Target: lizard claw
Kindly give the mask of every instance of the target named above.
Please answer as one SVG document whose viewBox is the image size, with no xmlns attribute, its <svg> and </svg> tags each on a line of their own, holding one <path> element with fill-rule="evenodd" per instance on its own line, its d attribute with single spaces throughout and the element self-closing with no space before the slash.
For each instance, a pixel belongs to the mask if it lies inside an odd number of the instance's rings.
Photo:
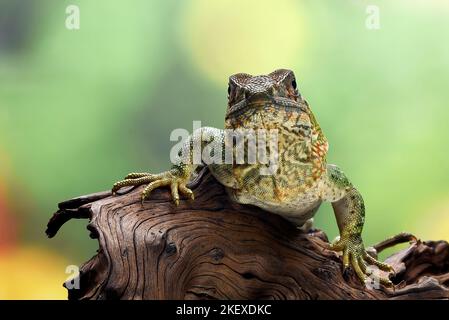
<svg viewBox="0 0 449 320">
<path fill-rule="evenodd" d="M 115 183 L 112 188 L 112 194 L 115 195 L 120 188 L 128 186 L 137 186 L 147 184 L 147 185 L 142 192 L 141 197 L 142 206 L 146 199 L 148 199 L 152 191 L 160 187 L 170 187 L 172 198 L 177 207 L 179 204 L 179 192 L 185 195 L 192 200 L 194 199 L 193 191 L 186 187 L 186 179 L 178 175 L 173 171 L 168 171 L 160 174 L 140 173 L 131 173 L 127 175 L 125 179 Z"/>
<path fill-rule="evenodd" d="M 139 178 L 127 178 L 123 180 L 116 182 L 113 186 L 111 190 L 112 194 L 115 195 L 119 189 L 129 186 L 136 186 L 143 185 L 143 184 L 151 182 L 157 178 L 156 176 L 152 175 L 146 175 Z M 129 174 L 127 177 L 130 176 Z"/>
<path fill-rule="evenodd" d="M 358 279 L 365 285 L 374 284 L 378 283 L 388 287 L 394 287 L 393 283 L 387 278 L 379 276 L 374 270 L 372 266 L 368 266 L 368 264 L 372 265 L 383 271 L 391 272 L 395 270 L 391 266 L 375 259 L 368 254 L 365 249 L 361 238 L 358 234 L 353 236 L 339 238 L 330 245 L 330 249 L 336 251 L 343 251 L 343 272 L 345 275 L 350 267 L 356 274 Z"/>
<path fill-rule="evenodd" d="M 180 184 L 179 187 L 179 191 L 192 200 L 194 200 L 194 194 L 192 190 L 188 188 L 187 188 L 185 184 Z"/>
</svg>

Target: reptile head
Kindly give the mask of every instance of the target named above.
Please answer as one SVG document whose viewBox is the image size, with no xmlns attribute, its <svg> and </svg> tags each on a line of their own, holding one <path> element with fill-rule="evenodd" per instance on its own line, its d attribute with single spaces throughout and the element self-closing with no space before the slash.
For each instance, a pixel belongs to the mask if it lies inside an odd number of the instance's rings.
<svg viewBox="0 0 449 320">
<path fill-rule="evenodd" d="M 279 69 L 266 75 L 253 76 L 245 73 L 241 73 L 230 76 L 228 90 L 228 108 L 226 118 L 236 117 L 243 112 L 251 108 L 263 107 L 268 104 L 274 106 L 282 107 L 283 106 L 301 109 L 303 105 L 301 96 L 298 90 L 295 76 L 293 71 L 285 69 Z"/>
</svg>

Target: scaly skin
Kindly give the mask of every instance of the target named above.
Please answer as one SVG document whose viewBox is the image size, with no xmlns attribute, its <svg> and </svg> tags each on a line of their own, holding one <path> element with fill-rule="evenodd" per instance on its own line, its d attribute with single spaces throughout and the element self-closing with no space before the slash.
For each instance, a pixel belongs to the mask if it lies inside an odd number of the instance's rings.
<svg viewBox="0 0 449 320">
<path fill-rule="evenodd" d="M 345 270 L 351 266 L 360 280 L 364 283 L 369 273 L 368 264 L 372 264 L 385 271 L 392 271 L 391 267 L 372 258 L 365 250 L 361 236 L 364 223 L 365 209 L 362 197 L 343 172 L 337 166 L 327 164 L 326 158 L 328 143 L 308 104 L 299 94 L 293 71 L 281 69 L 264 76 L 253 76 L 241 73 L 229 77 L 228 106 L 225 122 L 225 129 L 240 130 L 277 130 L 277 160 L 276 167 L 270 167 L 270 164 L 249 162 L 248 157 L 250 153 L 248 145 L 249 137 L 244 139 L 244 162 L 239 164 L 235 157 L 230 163 L 208 162 L 208 167 L 217 180 L 226 187 L 232 200 L 244 204 L 251 204 L 284 217 L 304 229 L 310 229 L 312 218 L 322 202 L 327 201 L 332 203 L 341 237 L 330 245 L 330 249 L 343 252 L 343 263 Z M 194 146 L 199 145 L 201 150 L 214 143 L 225 148 L 229 145 L 235 156 L 237 148 L 224 130 L 206 127 L 195 130 L 183 145 L 179 160 L 170 170 L 159 174 L 141 173 L 131 173 L 125 179 L 113 185 L 113 194 L 122 187 L 148 184 L 142 193 L 143 202 L 156 187 L 170 187 L 174 203 L 179 204 L 179 193 L 193 199 L 193 192 L 186 186 L 197 166 L 192 160 Z M 380 278 L 380 283 L 389 286 L 393 284 L 386 278 Z M 269 174 L 265 174 L 268 167 L 275 169 Z M 217 159 L 225 159 L 224 152 Z M 273 150 L 266 147 L 268 154 Z M 208 149 L 210 155 L 215 154 Z"/>
</svg>

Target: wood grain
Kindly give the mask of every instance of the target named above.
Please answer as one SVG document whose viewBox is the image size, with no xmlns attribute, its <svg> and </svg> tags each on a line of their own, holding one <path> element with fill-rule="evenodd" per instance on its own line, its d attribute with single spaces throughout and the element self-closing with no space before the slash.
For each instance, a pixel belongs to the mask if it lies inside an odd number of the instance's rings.
<svg viewBox="0 0 449 320">
<path fill-rule="evenodd" d="M 51 218 L 46 232 L 49 237 L 53 237 L 64 223 L 73 218 L 91 219 L 88 228 L 92 238 L 98 239 L 99 245 L 98 253 L 81 267 L 80 276 L 81 289 L 68 290 L 69 299 L 449 299 L 449 243 L 442 241 L 422 242 L 407 234 L 401 234 L 374 247 L 378 251 L 402 241 L 413 241 L 409 247 L 391 256 L 388 260 L 398 273 L 392 279 L 396 285 L 395 289 L 370 290 L 361 285 L 352 273 L 343 276 L 340 258 L 337 254 L 326 249 L 327 239 L 325 234 L 318 230 L 308 233 L 303 233 L 281 217 L 263 211 L 255 207 L 239 205 L 231 202 L 222 186 L 216 182 L 208 171 L 204 170 L 191 185 L 196 195 L 195 202 L 183 200 L 177 208 L 171 201 L 168 190 L 157 190 L 152 193 L 151 199 L 142 205 L 140 201 L 141 187 L 128 190 L 117 196 L 104 192 L 72 199 L 59 204 L 59 209 Z"/>
</svg>

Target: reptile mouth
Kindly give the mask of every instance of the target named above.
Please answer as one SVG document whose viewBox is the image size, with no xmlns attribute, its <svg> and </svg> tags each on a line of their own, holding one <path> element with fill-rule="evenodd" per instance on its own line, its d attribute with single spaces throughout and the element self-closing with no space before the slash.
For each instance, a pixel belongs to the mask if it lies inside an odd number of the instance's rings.
<svg viewBox="0 0 449 320">
<path fill-rule="evenodd" d="M 304 105 L 297 101 L 284 97 L 275 97 L 264 94 L 258 94 L 254 95 L 247 99 L 245 99 L 231 106 L 228 110 L 226 114 L 226 118 L 239 113 L 247 109 L 252 108 L 264 107 L 268 105 L 275 106 L 280 108 L 291 109 L 298 111 L 306 112 L 307 111 Z"/>
</svg>

